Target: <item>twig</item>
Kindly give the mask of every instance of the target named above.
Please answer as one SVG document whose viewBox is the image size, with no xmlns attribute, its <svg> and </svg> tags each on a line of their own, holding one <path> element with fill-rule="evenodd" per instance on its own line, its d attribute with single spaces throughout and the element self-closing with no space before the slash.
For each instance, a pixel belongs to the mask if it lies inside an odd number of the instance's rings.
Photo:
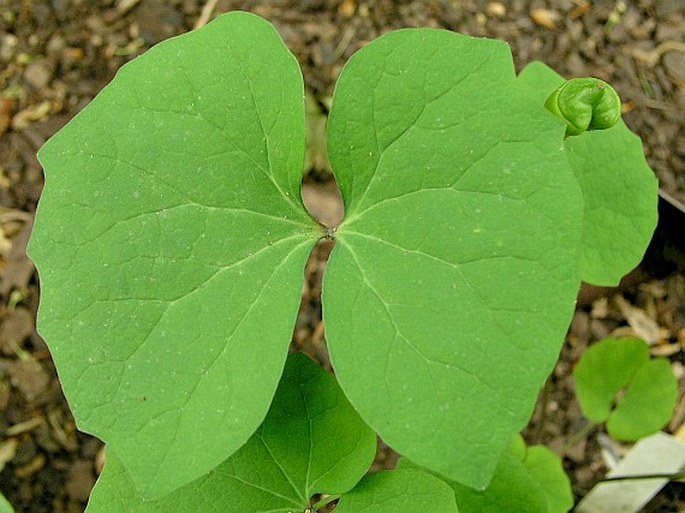
<svg viewBox="0 0 685 513">
<path fill-rule="evenodd" d="M 201 12 L 200 16 L 196 22 L 194 28 L 196 29 L 201 27 L 207 24 L 211 18 L 214 10 L 219 0 L 208 0 L 204 6 Z"/>
<path fill-rule="evenodd" d="M 600 480 L 600 482 L 625 481 L 630 480 L 657 479 L 677 480 L 685 478 L 685 472 L 680 471 L 676 473 L 638 474 L 634 475 L 618 476 L 606 477 Z"/>
<path fill-rule="evenodd" d="M 632 48 L 628 51 L 634 58 L 645 63 L 649 67 L 653 67 L 657 63 L 664 53 L 671 51 L 677 51 L 685 53 L 685 43 L 677 41 L 665 41 L 652 50 L 646 51 L 636 48 Z"/>
</svg>

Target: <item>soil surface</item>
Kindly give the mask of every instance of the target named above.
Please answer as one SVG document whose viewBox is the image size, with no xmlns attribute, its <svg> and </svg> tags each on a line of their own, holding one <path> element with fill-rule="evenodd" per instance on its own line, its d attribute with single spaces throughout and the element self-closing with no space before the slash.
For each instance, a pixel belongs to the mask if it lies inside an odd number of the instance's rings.
<svg viewBox="0 0 685 513">
<path fill-rule="evenodd" d="M 236 9 L 252 11 L 272 21 L 301 64 L 311 104 L 310 123 L 322 129 L 334 84 L 343 64 L 358 49 L 385 31 L 405 27 L 440 27 L 476 36 L 497 37 L 509 41 L 518 70 L 532 60 L 543 60 L 565 76 L 596 76 L 612 83 L 624 100 L 624 120 L 643 140 L 648 161 L 659 178 L 662 189 L 675 202 L 685 202 L 685 6 L 682 0 L 607 1 L 571 0 L 495 1 L 463 0 L 275 0 L 269 1 L 193 0 L 0 0 L 0 489 L 20 512 L 83 512 L 91 488 L 103 465 L 102 443 L 78 431 L 61 391 L 47 346 L 34 330 L 39 284 L 25 250 L 43 178 L 35 153 L 42 143 L 89 102 L 121 66 L 164 38 L 188 31 L 220 13 Z M 650 341 L 654 354 L 669 357 L 675 374 L 685 383 L 685 285 L 683 241 L 685 213 L 665 203 L 659 232 L 643 264 L 617 289 L 584 289 L 560 361 L 544 389 L 525 438 L 531 443 L 544 443 L 562 455 L 579 499 L 607 472 L 606 451 L 626 451 L 594 429 L 572 447 L 566 447 L 585 424 L 574 395 L 571 371 L 585 346 L 609 334 L 636 334 Z M 322 242 L 309 260 L 302 304 L 292 343 L 329 367 L 320 307 L 321 278 L 331 242 Z M 309 204 L 321 217 L 339 218 L 341 212 L 319 132 L 311 139 L 305 188 Z M 674 512 L 685 510 L 685 485 L 671 482 L 643 511 Z M 375 468 L 392 467 L 397 456 L 381 443 Z M 685 403 L 681 399 L 668 430 L 675 433 L 685 420 Z"/>
</svg>

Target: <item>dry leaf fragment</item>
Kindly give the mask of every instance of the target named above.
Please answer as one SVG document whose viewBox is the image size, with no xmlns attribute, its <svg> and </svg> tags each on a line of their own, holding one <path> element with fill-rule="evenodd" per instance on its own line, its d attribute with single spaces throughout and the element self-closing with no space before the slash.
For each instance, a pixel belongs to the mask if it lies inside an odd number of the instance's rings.
<svg viewBox="0 0 685 513">
<path fill-rule="evenodd" d="M 503 18 L 506 14 L 506 8 L 503 3 L 497 2 L 490 2 L 487 6 L 486 10 L 488 14 L 499 18 Z"/>
<path fill-rule="evenodd" d="M 609 313 L 608 299 L 605 297 L 600 297 L 592 303 L 592 309 L 590 314 L 592 319 L 604 319 L 608 317 Z"/>
<path fill-rule="evenodd" d="M 6 463 L 10 462 L 14 458 L 18 444 L 17 438 L 10 438 L 1 442 L 0 443 L 0 471 L 2 471 Z"/>
<path fill-rule="evenodd" d="M 27 128 L 31 122 L 38 121 L 44 118 L 53 111 L 53 102 L 46 100 L 36 105 L 32 105 L 22 110 L 15 115 L 12 120 L 12 127 L 16 130 L 21 130 Z"/>
<path fill-rule="evenodd" d="M 11 125 L 12 115 L 14 110 L 14 106 L 15 100 L 7 98 L 0 98 L 0 137 L 4 134 Z"/>
<path fill-rule="evenodd" d="M 338 13 L 344 17 L 347 18 L 351 17 L 354 13 L 356 9 L 356 0 L 343 0 L 340 5 L 338 9 Z"/>
<path fill-rule="evenodd" d="M 45 467 L 46 460 L 45 456 L 41 452 L 27 463 L 15 469 L 15 474 L 17 478 L 23 479 L 27 479 L 35 474 L 41 470 Z"/>
<path fill-rule="evenodd" d="M 621 312 L 636 335 L 653 345 L 669 335 L 668 330 L 663 329 L 651 318 L 642 310 L 632 305 L 621 296 L 616 296 L 615 301 Z"/>
<path fill-rule="evenodd" d="M 537 8 L 532 10 L 530 14 L 531 18 L 536 24 L 546 28 L 552 30 L 556 29 L 556 23 L 560 18 L 559 14 L 555 11 L 548 9 L 541 8 Z"/>
<path fill-rule="evenodd" d="M 592 2 L 588 0 L 580 0 L 575 8 L 571 11 L 570 15 L 572 19 L 576 19 L 580 17 L 590 10 L 592 6 Z"/>
<path fill-rule="evenodd" d="M 29 419 L 25 421 L 14 424 L 5 431 L 7 435 L 14 436 L 27 432 L 31 431 L 40 425 L 44 423 L 44 418 L 41 416 L 37 416 Z"/>
<path fill-rule="evenodd" d="M 683 349 L 680 343 L 673 343 L 671 344 L 664 344 L 656 345 L 651 348 L 651 355 L 659 357 L 669 357 L 674 355 L 678 353 Z"/>
<path fill-rule="evenodd" d="M 116 9 L 119 14 L 124 15 L 129 11 L 135 7 L 141 0 L 119 0 L 116 5 Z"/>
</svg>

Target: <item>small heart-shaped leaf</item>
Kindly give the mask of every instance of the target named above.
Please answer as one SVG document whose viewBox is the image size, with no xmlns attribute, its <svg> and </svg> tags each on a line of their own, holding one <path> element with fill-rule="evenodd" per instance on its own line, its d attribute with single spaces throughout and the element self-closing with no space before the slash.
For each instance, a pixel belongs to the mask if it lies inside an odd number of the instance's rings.
<svg viewBox="0 0 685 513">
<path fill-rule="evenodd" d="M 663 427 L 671 417 L 678 394 L 677 380 L 671 371 L 669 361 L 663 358 L 650 359 L 648 346 L 643 340 L 635 338 L 606 338 L 592 346 L 584 352 L 574 371 L 577 397 L 584 415 L 594 422 L 606 422 L 608 433 L 617 439 L 633 441 L 651 434 Z"/>
</svg>

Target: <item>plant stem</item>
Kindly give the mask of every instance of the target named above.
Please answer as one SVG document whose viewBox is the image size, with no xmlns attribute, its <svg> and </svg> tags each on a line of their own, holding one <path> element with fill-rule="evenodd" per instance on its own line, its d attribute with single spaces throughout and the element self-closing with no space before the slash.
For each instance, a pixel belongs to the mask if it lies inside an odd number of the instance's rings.
<svg viewBox="0 0 685 513">
<path fill-rule="evenodd" d="M 340 495 L 329 495 L 323 497 L 311 507 L 313 511 L 317 511 L 332 502 L 340 498 Z"/>
</svg>

